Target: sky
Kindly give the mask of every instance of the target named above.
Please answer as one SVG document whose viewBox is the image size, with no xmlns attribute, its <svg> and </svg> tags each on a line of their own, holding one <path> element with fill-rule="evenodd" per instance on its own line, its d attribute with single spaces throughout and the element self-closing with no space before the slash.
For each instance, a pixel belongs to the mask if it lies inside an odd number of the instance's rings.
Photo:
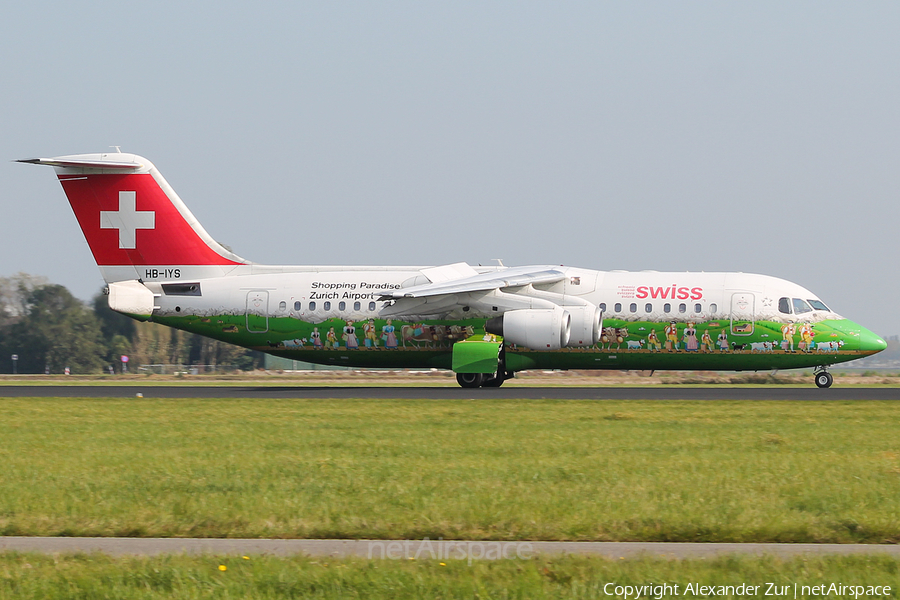
<svg viewBox="0 0 900 600">
<path fill-rule="evenodd" d="M 775 275 L 805 286 L 840 313 L 883 335 L 900 335 L 900 312 L 888 308 L 900 294 L 896 270 L 900 137 L 900 4 L 892 2 L 412 2 L 344 3 L 100 2 L 85 3 L 11 3 L 0 18 L 0 277 L 22 271 L 47 277 L 87 300 L 104 284 L 51 168 L 15 163 L 14 159 L 106 151 L 113 145 L 151 159 L 211 235 L 250 261 L 278 264 L 495 264 L 562 264 L 602 270 L 737 271 Z"/>
</svg>

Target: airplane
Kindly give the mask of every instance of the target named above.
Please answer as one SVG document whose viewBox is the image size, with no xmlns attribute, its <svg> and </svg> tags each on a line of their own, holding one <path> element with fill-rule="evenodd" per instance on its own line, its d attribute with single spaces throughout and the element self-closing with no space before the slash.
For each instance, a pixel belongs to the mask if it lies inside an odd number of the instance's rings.
<svg viewBox="0 0 900 600">
<path fill-rule="evenodd" d="M 438 266 L 273 266 L 253 263 L 228 250 L 209 235 L 150 160 L 118 151 L 114 152 L 25 159 L 17 162 L 53 166 L 107 286 L 109 307 L 140 321 L 150 321 L 285 358 L 313 363 L 353 367 L 450 369 L 463 388 L 498 387 L 519 371 L 531 369 L 698 370 L 751 371 L 813 367 L 815 385 L 827 389 L 833 382 L 828 366 L 881 352 L 888 345 L 879 335 L 837 314 L 809 290 L 786 280 L 758 274 L 701 272 L 605 271 L 554 265 L 515 267 L 470 265 L 463 262 Z"/>
</svg>

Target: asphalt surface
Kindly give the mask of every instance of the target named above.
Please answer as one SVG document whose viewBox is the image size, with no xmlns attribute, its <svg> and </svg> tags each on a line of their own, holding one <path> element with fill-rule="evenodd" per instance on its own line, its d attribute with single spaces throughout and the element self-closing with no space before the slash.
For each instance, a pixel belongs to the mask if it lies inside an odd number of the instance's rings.
<svg viewBox="0 0 900 600">
<path fill-rule="evenodd" d="M 602 556 L 615 559 L 648 556 L 680 559 L 739 554 L 781 556 L 814 555 L 885 554 L 900 559 L 900 545 L 868 544 L 785 544 L 594 542 L 405 540 L 327 540 L 147 538 L 0 537 L 0 552 L 12 551 L 50 553 L 100 552 L 111 555 L 201 554 L 222 555 L 268 555 L 283 556 L 298 555 L 340 557 L 354 556 L 379 559 L 407 559 L 492 560 L 568 554 Z"/>
<path fill-rule="evenodd" d="M 639 399 L 672 400 L 794 400 L 806 401 L 900 400 L 900 388 L 835 387 L 828 389 L 818 389 L 810 382 L 810 388 L 790 387 L 768 387 L 732 388 L 713 386 L 688 387 L 677 385 L 659 385 L 643 387 L 517 387 L 466 389 L 454 387 L 413 387 L 317 386 L 303 387 L 283 386 L 279 387 L 261 386 L 166 386 L 144 385 L 110 386 L 60 386 L 12 385 L 0 386 L 0 397 L 50 397 L 133 398 L 140 394 L 145 398 L 250 398 L 343 399 L 347 398 L 456 400 L 461 399 L 546 399 L 569 400 L 635 400 Z"/>
</svg>

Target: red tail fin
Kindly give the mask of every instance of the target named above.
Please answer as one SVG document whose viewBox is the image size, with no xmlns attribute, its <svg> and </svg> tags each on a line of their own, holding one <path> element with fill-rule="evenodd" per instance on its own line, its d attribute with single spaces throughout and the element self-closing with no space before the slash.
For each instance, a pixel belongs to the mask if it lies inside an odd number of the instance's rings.
<svg viewBox="0 0 900 600">
<path fill-rule="evenodd" d="M 175 270 L 179 271 L 177 278 L 222 275 L 230 268 L 247 262 L 224 248 L 212 239 L 153 165 L 144 158 L 132 154 L 110 153 L 66 156 L 46 159 L 28 159 L 21 162 L 54 166 L 94 257 L 107 281 L 130 279 L 173 279 Z M 213 269 L 200 269 L 191 267 L 217 267 Z"/>
</svg>

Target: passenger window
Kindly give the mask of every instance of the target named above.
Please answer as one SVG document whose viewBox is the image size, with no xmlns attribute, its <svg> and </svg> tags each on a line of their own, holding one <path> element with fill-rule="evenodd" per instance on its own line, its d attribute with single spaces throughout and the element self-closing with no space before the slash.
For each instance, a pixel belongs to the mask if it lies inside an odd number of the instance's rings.
<svg viewBox="0 0 900 600">
<path fill-rule="evenodd" d="M 361 309 L 361 304 L 359 301 L 355 301 L 357 302 L 354 302 L 354 311 L 360 311 Z"/>
<path fill-rule="evenodd" d="M 663 307 L 664 314 L 665 313 L 670 313 L 671 311 L 671 304 L 669 303 L 665 303 Z"/>
<path fill-rule="evenodd" d="M 345 311 L 346 307 L 346 303 L 343 301 L 341 301 L 338 306 L 338 310 L 341 311 Z"/>
<path fill-rule="evenodd" d="M 717 305 L 716 303 L 712 303 L 711 305 L 710 303 L 710 312 L 711 314 L 715 314 L 717 311 Z"/>
<path fill-rule="evenodd" d="M 601 303 L 600 302 L 599 307 L 602 312 L 606 312 L 606 303 Z"/>
<path fill-rule="evenodd" d="M 631 303 L 629 309 L 630 307 L 630 312 L 633 313 L 637 312 L 637 304 L 635 303 Z"/>
<path fill-rule="evenodd" d="M 702 311 L 702 306 L 700 303 L 696 303 L 694 306 L 694 312 L 697 313 L 701 313 Z"/>
<path fill-rule="evenodd" d="M 622 308 L 622 307 L 621 303 L 616 303 L 614 307 L 614 312 L 619 313 L 621 312 Z"/>
<path fill-rule="evenodd" d="M 790 299 L 786 297 L 781 297 L 778 302 L 778 309 L 780 313 L 787 314 L 792 314 L 791 307 L 791 303 Z"/>
<path fill-rule="evenodd" d="M 313 301 L 309 303 L 309 310 L 311 311 L 315 311 L 316 309 L 316 302 Z"/>
<path fill-rule="evenodd" d="M 300 311 L 302 306 L 300 301 L 295 301 L 293 307 L 295 312 L 296 311 Z"/>
<path fill-rule="evenodd" d="M 376 307 L 376 303 L 373 301 L 374 302 L 369 302 L 368 306 L 368 310 L 371 311 L 375 311 Z"/>
<path fill-rule="evenodd" d="M 651 313 L 653 309 L 651 303 L 647 303 L 645 306 L 645 312 L 647 313 Z"/>
<path fill-rule="evenodd" d="M 326 311 L 330 311 L 331 309 L 331 305 L 330 301 L 325 301 L 323 305 L 323 309 Z"/>
<path fill-rule="evenodd" d="M 795 314 L 800 314 L 813 311 L 812 309 L 804 300 L 795 298 L 792 301 Z"/>
<path fill-rule="evenodd" d="M 685 303 L 681 303 L 680 305 L 679 303 L 679 312 L 681 313 L 685 313 L 687 309 L 686 305 Z"/>
<path fill-rule="evenodd" d="M 817 310 L 830 311 L 830 309 L 819 300 L 809 299 L 808 302 L 812 307 L 813 309 Z"/>
</svg>

